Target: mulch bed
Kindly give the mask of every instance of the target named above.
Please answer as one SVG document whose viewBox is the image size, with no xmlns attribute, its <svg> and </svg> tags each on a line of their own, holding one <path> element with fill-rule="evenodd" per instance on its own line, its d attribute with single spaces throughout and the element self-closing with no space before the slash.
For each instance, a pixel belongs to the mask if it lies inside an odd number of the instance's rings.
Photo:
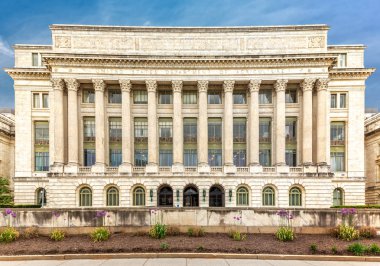
<svg viewBox="0 0 380 266">
<path fill-rule="evenodd" d="M 222 253 L 277 254 L 312 254 L 309 247 L 313 244 L 317 245 L 318 251 L 314 254 L 321 254 L 334 255 L 331 249 L 335 246 L 337 250 L 337 255 L 352 255 L 347 250 L 347 246 L 353 243 L 340 240 L 328 235 L 304 235 L 298 234 L 295 240 L 291 242 L 281 242 L 277 240 L 273 234 L 248 234 L 246 240 L 242 241 L 235 241 L 229 238 L 227 234 L 213 234 L 209 233 L 202 237 L 188 237 L 187 235 L 169 236 L 161 240 L 151 238 L 147 236 L 136 236 L 129 234 L 117 233 L 112 235 L 108 241 L 96 243 L 92 242 L 89 236 L 82 235 L 68 236 L 61 242 L 54 242 L 45 236 L 41 236 L 31 239 L 20 238 L 14 242 L 5 244 L 0 244 L 0 255 L 54 254 L 83 253 L 119 253 L 123 252 L 127 253 L 162 252 L 189 252 Z M 359 242 L 368 246 L 373 243 L 380 245 L 380 236 L 373 239 L 361 239 Z M 168 243 L 169 249 L 163 250 L 159 247 L 162 242 Z"/>
</svg>

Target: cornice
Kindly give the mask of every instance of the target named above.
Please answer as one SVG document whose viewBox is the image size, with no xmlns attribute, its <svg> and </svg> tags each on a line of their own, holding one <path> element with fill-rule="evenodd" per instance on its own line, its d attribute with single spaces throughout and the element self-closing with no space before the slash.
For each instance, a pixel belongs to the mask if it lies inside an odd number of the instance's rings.
<svg viewBox="0 0 380 266">
<path fill-rule="evenodd" d="M 333 69 L 329 71 L 329 75 L 330 79 L 335 79 L 333 80 L 342 79 L 366 79 L 374 73 L 376 69 L 374 68 L 343 68 L 339 69 Z"/>
<path fill-rule="evenodd" d="M 38 68 L 40 69 L 32 68 L 6 68 L 5 71 L 13 80 L 50 80 L 51 75 L 50 71 L 44 68 L 44 69 Z"/>
</svg>

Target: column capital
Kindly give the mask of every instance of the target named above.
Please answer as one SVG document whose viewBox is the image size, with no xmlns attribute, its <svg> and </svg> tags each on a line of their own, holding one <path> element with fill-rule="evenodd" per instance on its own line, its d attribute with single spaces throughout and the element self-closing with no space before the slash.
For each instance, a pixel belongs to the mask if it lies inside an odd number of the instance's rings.
<svg viewBox="0 0 380 266">
<path fill-rule="evenodd" d="M 183 81 L 179 80 L 173 80 L 172 83 L 173 92 L 181 92 L 182 90 L 183 85 Z"/>
<path fill-rule="evenodd" d="M 72 78 L 68 78 L 70 79 L 65 79 L 66 85 L 68 90 L 71 91 L 77 91 L 79 89 L 80 83 L 76 80 L 78 79 Z"/>
<path fill-rule="evenodd" d="M 105 84 L 104 80 L 100 79 L 93 79 L 92 82 L 94 86 L 95 91 L 99 91 L 104 92 L 105 88 Z"/>
<path fill-rule="evenodd" d="M 155 80 L 146 80 L 146 85 L 148 93 L 149 92 L 156 92 L 157 88 L 157 81 Z"/>
<path fill-rule="evenodd" d="M 206 80 L 199 80 L 197 84 L 197 85 L 199 92 L 207 92 L 208 88 L 208 83 L 210 83 Z"/>
<path fill-rule="evenodd" d="M 301 87 L 303 91 L 312 91 L 314 86 L 314 84 L 316 80 L 317 79 L 311 78 L 307 78 L 305 79 L 300 83 L 300 87 Z"/>
<path fill-rule="evenodd" d="M 279 81 L 278 79 L 274 85 L 274 89 L 275 87 L 276 92 L 283 91 L 285 90 L 288 82 L 288 80 L 284 79 L 280 79 Z"/>
<path fill-rule="evenodd" d="M 261 83 L 261 80 L 250 80 L 248 85 L 250 93 L 257 92 L 259 91 Z"/>
<path fill-rule="evenodd" d="M 62 90 L 63 92 L 64 88 L 64 83 L 63 79 L 59 78 L 51 78 L 51 80 L 50 80 L 52 84 L 53 89 L 56 90 Z"/>
<path fill-rule="evenodd" d="M 120 79 L 119 82 L 121 89 L 124 92 L 130 92 L 132 87 L 132 84 L 130 80 L 124 80 Z"/>
<path fill-rule="evenodd" d="M 233 92 L 235 81 L 233 80 L 225 80 L 223 84 L 224 91 L 225 93 L 229 92 Z"/>
<path fill-rule="evenodd" d="M 327 90 L 328 86 L 328 82 L 331 80 L 327 78 L 321 78 L 323 79 L 318 79 L 316 82 L 316 87 L 317 91 L 323 90 Z"/>
</svg>

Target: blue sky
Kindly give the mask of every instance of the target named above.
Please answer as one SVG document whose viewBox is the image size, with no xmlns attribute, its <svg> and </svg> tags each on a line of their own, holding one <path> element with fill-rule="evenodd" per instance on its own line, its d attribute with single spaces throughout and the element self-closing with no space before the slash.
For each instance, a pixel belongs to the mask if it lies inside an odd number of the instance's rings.
<svg viewBox="0 0 380 266">
<path fill-rule="evenodd" d="M 13 67 L 13 56 L 12 45 L 16 43 L 35 44 L 51 44 L 49 24 L 88 24 L 111 25 L 140 25 L 163 26 L 224 26 L 257 25 L 321 24 L 327 24 L 332 28 L 329 32 L 329 44 L 364 44 L 368 46 L 365 59 L 365 67 L 371 67 L 380 68 L 380 0 L 274 0 L 257 0 L 253 1 L 223 0 L 138 0 L 131 1 L 123 0 L 63 0 L 0 0 L 0 68 Z M 0 107 L 14 107 L 13 80 L 0 70 Z M 366 101 L 366 107 L 380 107 L 380 74 L 376 73 L 367 80 Z"/>
</svg>

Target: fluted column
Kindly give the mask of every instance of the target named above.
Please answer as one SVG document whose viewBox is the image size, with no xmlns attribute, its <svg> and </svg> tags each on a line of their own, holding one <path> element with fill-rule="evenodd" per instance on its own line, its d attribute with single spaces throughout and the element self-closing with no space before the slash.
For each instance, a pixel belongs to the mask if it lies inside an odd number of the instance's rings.
<svg viewBox="0 0 380 266">
<path fill-rule="evenodd" d="M 224 157 L 224 166 L 225 164 L 224 171 L 226 173 L 236 173 L 236 168 L 233 163 L 233 90 L 235 81 L 231 80 L 228 80 L 223 82 L 224 96 L 224 153 L 223 151 Z"/>
<path fill-rule="evenodd" d="M 249 115 L 248 119 L 249 133 L 249 163 L 251 171 L 249 172 L 262 172 L 257 168 L 259 165 L 259 92 L 261 80 L 250 80 L 248 87 L 249 87 L 250 98 L 249 107 Z"/>
<path fill-rule="evenodd" d="M 158 164 L 157 155 L 158 151 L 157 146 L 157 107 L 157 101 L 156 97 L 157 83 L 155 80 L 147 80 L 146 85 L 148 93 L 148 164 L 146 168 L 146 173 L 154 173 L 158 172 Z"/>
<path fill-rule="evenodd" d="M 95 127 L 96 133 L 95 131 L 96 136 L 95 140 L 96 152 L 96 162 L 93 168 L 93 172 L 105 172 L 105 168 L 106 164 L 105 159 L 105 108 L 104 99 L 105 81 L 98 79 L 92 80 L 95 91 Z"/>
<path fill-rule="evenodd" d="M 172 172 L 183 172 L 183 129 L 182 106 L 182 99 L 181 94 L 183 85 L 183 81 L 178 80 L 172 81 L 173 95 L 173 163 Z"/>
<path fill-rule="evenodd" d="M 53 107 L 54 115 L 54 162 L 51 169 L 52 172 L 63 172 L 64 158 L 64 112 L 63 101 L 64 81 L 59 78 L 52 78 L 51 81 L 53 89 L 54 97 L 54 109 Z"/>
<path fill-rule="evenodd" d="M 198 171 L 201 173 L 206 173 L 210 171 L 210 168 L 208 164 L 208 124 L 207 103 L 207 99 L 208 81 L 204 80 L 198 82 L 199 100 L 198 107 L 199 105 L 198 120 L 198 137 L 197 141 L 198 145 Z"/>
<path fill-rule="evenodd" d="M 313 107 L 313 90 L 315 79 L 306 79 L 301 83 L 301 87 L 303 91 L 302 120 L 302 161 L 304 165 L 312 165 L 313 147 Z"/>
<path fill-rule="evenodd" d="M 316 83 L 317 97 L 317 118 L 318 116 L 317 123 L 317 161 L 319 165 L 325 165 L 328 163 L 327 146 L 328 140 L 327 136 L 327 132 L 329 125 L 327 118 L 327 91 L 329 79 L 318 79 Z"/>
<path fill-rule="evenodd" d="M 285 91 L 287 84 L 288 80 L 277 80 L 274 86 L 276 93 L 276 101 L 275 112 L 276 126 L 275 130 L 276 134 L 276 166 L 285 166 L 285 110 L 286 112 L 285 105 Z"/>
<path fill-rule="evenodd" d="M 127 174 L 132 172 L 132 158 L 131 154 L 132 150 L 131 145 L 131 136 L 132 132 L 131 125 L 131 112 L 130 93 L 132 85 L 130 80 L 119 80 L 120 85 L 122 94 L 122 163 L 119 168 L 119 172 L 123 173 L 127 173 Z"/>
<path fill-rule="evenodd" d="M 66 168 L 65 172 L 77 172 L 79 159 L 78 146 L 79 148 L 79 142 L 78 111 L 78 97 L 77 92 L 79 88 L 80 84 L 76 79 L 71 78 L 69 79 L 65 79 L 68 92 L 68 165 Z"/>
</svg>

